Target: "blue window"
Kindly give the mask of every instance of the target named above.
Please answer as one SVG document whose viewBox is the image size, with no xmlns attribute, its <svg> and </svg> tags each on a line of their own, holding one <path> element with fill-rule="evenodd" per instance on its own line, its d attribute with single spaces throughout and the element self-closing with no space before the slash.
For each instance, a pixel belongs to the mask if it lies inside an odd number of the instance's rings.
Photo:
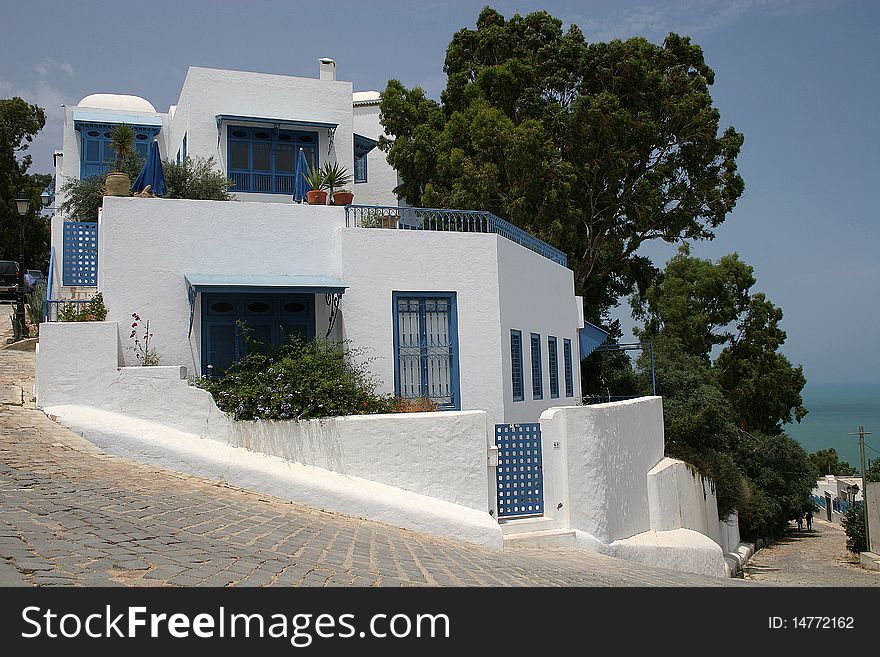
<svg viewBox="0 0 880 657">
<path fill-rule="evenodd" d="M 185 133 L 182 140 L 181 157 L 182 161 L 185 163 L 187 155 L 187 134 Z"/>
<path fill-rule="evenodd" d="M 116 159 L 115 152 L 110 145 L 110 134 L 114 126 L 109 124 L 80 124 L 81 142 L 80 178 L 83 179 L 105 173 L 114 168 Z M 131 125 L 135 132 L 135 150 L 142 159 L 146 158 L 150 144 L 160 128 L 153 126 L 143 126 Z"/>
<path fill-rule="evenodd" d="M 516 330 L 511 330 L 510 347 L 511 345 L 511 371 L 512 381 L 513 401 L 523 401 L 524 397 L 524 393 L 522 343 L 522 335 L 520 331 Z"/>
<path fill-rule="evenodd" d="M 563 339 L 564 361 L 565 391 L 565 397 L 573 397 L 574 393 L 573 378 L 573 369 L 572 358 L 571 341 L 568 339 Z"/>
<path fill-rule="evenodd" d="M 367 155 L 365 154 L 361 156 L 355 155 L 354 160 L 354 183 L 367 183 Z"/>
<path fill-rule="evenodd" d="M 540 334 L 531 333 L 531 355 L 532 377 L 532 393 L 533 399 L 538 400 L 543 398 L 542 371 L 541 346 Z"/>
<path fill-rule="evenodd" d="M 548 336 L 548 358 L 550 382 L 549 380 L 551 398 L 559 398 L 558 366 L 557 339 L 555 336 Z"/>
<path fill-rule="evenodd" d="M 285 194 L 292 195 L 294 191 L 296 162 L 299 150 L 303 149 L 309 168 L 318 167 L 318 136 L 316 132 L 277 130 L 270 127 L 254 128 L 250 127 L 227 126 L 227 176 L 236 183 L 229 191 Z"/>
<path fill-rule="evenodd" d="M 451 292 L 394 292 L 392 296 L 394 311 L 394 339 L 395 395 L 409 399 L 426 397 L 436 402 L 441 409 L 461 410 L 458 361 L 456 295 Z"/>
</svg>

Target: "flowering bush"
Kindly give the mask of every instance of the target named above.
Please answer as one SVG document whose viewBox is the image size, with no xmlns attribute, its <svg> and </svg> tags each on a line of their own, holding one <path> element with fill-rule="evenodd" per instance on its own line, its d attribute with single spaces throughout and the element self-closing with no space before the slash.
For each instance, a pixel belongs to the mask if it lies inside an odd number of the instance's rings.
<svg viewBox="0 0 880 657">
<path fill-rule="evenodd" d="M 104 304 L 102 294 L 97 292 L 87 304 L 78 304 L 70 302 L 59 305 L 58 312 L 58 322 L 67 322 L 105 321 L 108 310 Z"/>
<path fill-rule="evenodd" d="M 132 313 L 133 321 L 131 325 L 132 330 L 130 336 L 134 343 L 132 348 L 138 361 L 144 366 L 154 366 L 160 364 L 160 358 L 156 351 L 150 345 L 150 341 L 153 336 L 149 328 L 149 320 L 144 321 L 137 313 Z M 139 335 L 138 328 L 143 328 L 143 336 Z"/>
<path fill-rule="evenodd" d="M 386 413 L 396 411 L 395 397 L 376 393 L 377 382 L 370 376 L 365 362 L 359 361 L 360 350 L 349 349 L 346 343 L 319 339 L 307 342 L 296 336 L 290 336 L 282 346 L 272 347 L 254 342 L 247 337 L 248 354 L 219 376 L 196 379 L 195 384 L 211 392 L 219 408 L 232 415 L 237 420 L 300 420 L 344 415 Z"/>
</svg>

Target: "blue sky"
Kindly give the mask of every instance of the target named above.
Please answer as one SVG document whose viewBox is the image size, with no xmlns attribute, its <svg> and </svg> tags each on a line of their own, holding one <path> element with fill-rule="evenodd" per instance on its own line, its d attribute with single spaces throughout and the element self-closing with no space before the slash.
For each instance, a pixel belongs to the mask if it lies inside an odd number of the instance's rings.
<svg viewBox="0 0 880 657">
<path fill-rule="evenodd" d="M 659 43 L 670 30 L 693 36 L 717 74 L 712 93 L 725 125 L 733 125 L 746 136 L 739 167 L 746 183 L 746 193 L 711 243 L 694 244 L 694 254 L 715 259 L 734 250 L 755 268 L 759 288 L 784 309 L 788 341 L 783 350 L 796 363 L 802 364 L 811 383 L 880 381 L 880 269 L 876 195 L 880 174 L 877 118 L 880 105 L 880 57 L 876 48 L 880 3 L 851 0 L 691 0 L 644 2 L 595 0 L 591 2 L 499 2 L 492 5 L 506 16 L 544 8 L 567 23 L 577 23 L 592 41 L 641 35 Z M 129 93 L 144 96 L 163 112 L 176 101 L 188 64 L 317 77 L 317 58 L 327 55 L 337 60 L 339 78 L 353 81 L 355 90 L 383 89 L 389 77 L 423 87 L 435 98 L 446 82 L 441 68 L 447 44 L 455 30 L 473 26 L 483 2 L 263 2 L 157 0 L 147 3 L 82 1 L 63 2 L 4 0 L 0 28 L 0 97 L 19 95 L 46 108 L 50 123 L 32 147 L 36 171 L 49 171 L 52 150 L 61 146 L 61 103 L 75 103 L 90 92 Z M 673 247 L 653 244 L 644 251 L 661 264 L 675 252 Z"/>
</svg>

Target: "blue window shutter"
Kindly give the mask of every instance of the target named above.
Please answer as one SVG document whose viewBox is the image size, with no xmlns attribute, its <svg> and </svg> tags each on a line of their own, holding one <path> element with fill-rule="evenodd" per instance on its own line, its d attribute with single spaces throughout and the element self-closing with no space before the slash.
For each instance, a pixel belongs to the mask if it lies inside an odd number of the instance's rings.
<svg viewBox="0 0 880 657">
<path fill-rule="evenodd" d="M 512 381 L 513 401 L 523 401 L 524 397 L 524 393 L 522 345 L 522 335 L 520 331 L 516 330 L 511 330 L 511 336 L 510 340 L 511 350 L 511 371 Z"/>
<path fill-rule="evenodd" d="M 533 399 L 538 400 L 543 398 L 542 368 L 541 349 L 541 340 L 539 334 L 531 333 L 531 354 Z"/>
<path fill-rule="evenodd" d="M 572 359 L 571 342 L 568 338 L 563 340 L 564 356 L 565 396 L 567 397 L 573 397 L 574 393 L 573 378 L 573 368 Z"/>
<path fill-rule="evenodd" d="M 548 358 L 550 381 L 550 394 L 551 398 L 559 398 L 558 366 L 557 339 L 555 336 L 548 336 Z"/>
</svg>

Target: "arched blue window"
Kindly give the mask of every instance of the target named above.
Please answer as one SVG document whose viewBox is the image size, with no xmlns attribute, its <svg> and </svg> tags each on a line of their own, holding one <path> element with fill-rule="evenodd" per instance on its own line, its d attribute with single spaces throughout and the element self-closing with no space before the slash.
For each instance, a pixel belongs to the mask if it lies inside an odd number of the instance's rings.
<svg viewBox="0 0 880 657">
<path fill-rule="evenodd" d="M 110 136 L 114 124 L 78 124 L 77 127 L 81 134 L 81 143 L 80 178 L 83 179 L 105 173 L 115 167 L 116 155 L 110 144 Z M 151 142 L 159 132 L 159 128 L 155 126 L 145 126 L 131 125 L 135 132 L 135 150 L 142 159 L 146 159 Z"/>
</svg>

